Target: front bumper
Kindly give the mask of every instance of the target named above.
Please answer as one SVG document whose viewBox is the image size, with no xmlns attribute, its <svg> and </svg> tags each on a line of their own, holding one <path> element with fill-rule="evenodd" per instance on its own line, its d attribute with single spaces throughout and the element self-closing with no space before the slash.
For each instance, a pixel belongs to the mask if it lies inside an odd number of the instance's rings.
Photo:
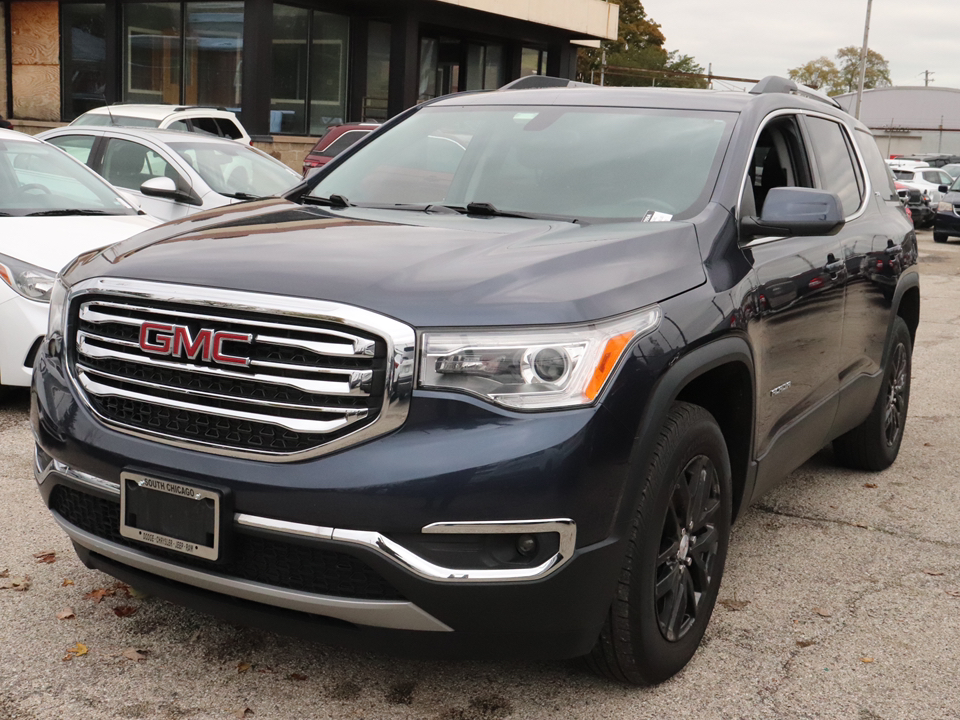
<svg viewBox="0 0 960 720">
<path fill-rule="evenodd" d="M 415 396 L 407 423 L 397 432 L 344 451 L 305 462 L 277 464 L 222 457 L 147 441 L 107 428 L 73 398 L 60 361 L 40 351 L 32 415 L 39 450 L 37 468 L 41 494 L 85 562 L 123 579 L 167 588 L 158 594 L 232 619 L 301 635 L 310 627 L 323 640 L 427 654 L 509 655 L 571 657 L 590 651 L 614 591 L 624 548 L 615 518 L 627 479 L 626 469 L 633 432 L 624 432 L 603 407 L 530 415 L 501 411 L 469 398 L 429 392 Z M 232 568 L 181 558 L 82 524 L 94 511 L 69 517 L 58 511 L 63 493 L 79 493 L 98 503 L 96 513 L 119 516 L 119 474 L 129 471 L 228 488 L 234 505 L 232 536 L 237 547 L 263 542 L 284 544 L 310 565 L 314 554 L 333 553 L 365 566 L 391 590 L 383 597 L 357 597 L 343 591 L 325 592 L 287 579 L 305 574 L 297 561 L 279 574 L 251 574 L 235 563 Z M 543 553 L 529 562 L 502 561 L 478 549 L 488 534 L 532 534 L 541 541 Z"/>
<path fill-rule="evenodd" d="M 937 210 L 934 220 L 934 231 L 943 234 L 950 236 L 960 236 L 960 216 L 955 211 L 945 212 Z"/>
<path fill-rule="evenodd" d="M 47 330 L 48 304 L 28 300 L 17 295 L 0 303 L 0 333 L 3 337 L 0 341 L 0 384 L 10 386 L 29 386 L 31 382 L 34 351 L 38 341 L 42 339 Z"/>
</svg>

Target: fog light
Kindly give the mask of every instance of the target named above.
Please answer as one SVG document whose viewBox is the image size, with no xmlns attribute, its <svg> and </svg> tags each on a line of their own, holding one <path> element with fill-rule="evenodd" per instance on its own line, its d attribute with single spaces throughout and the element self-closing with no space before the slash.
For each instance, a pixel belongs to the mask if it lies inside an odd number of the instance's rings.
<svg viewBox="0 0 960 720">
<path fill-rule="evenodd" d="M 529 557 L 535 554 L 538 548 L 538 544 L 536 539 L 533 535 L 525 534 L 519 536 L 516 544 L 517 552 L 522 556 Z"/>
</svg>

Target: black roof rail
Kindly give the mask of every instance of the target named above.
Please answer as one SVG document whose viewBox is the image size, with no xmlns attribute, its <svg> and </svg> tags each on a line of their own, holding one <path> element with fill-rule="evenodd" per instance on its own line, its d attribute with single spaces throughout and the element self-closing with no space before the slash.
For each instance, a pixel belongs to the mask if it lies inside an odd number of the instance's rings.
<svg viewBox="0 0 960 720">
<path fill-rule="evenodd" d="M 771 93 L 782 93 L 798 95 L 830 105 L 838 109 L 842 109 L 839 103 L 834 99 L 819 91 L 809 87 L 801 85 L 790 79 L 772 75 L 763 77 L 748 93 L 757 95 Z"/>
<path fill-rule="evenodd" d="M 570 87 L 598 87 L 588 83 L 579 82 L 563 78 L 539 75 L 530 75 L 514 80 L 498 89 L 502 91 L 507 90 Z"/>
<path fill-rule="evenodd" d="M 213 109 L 221 111 L 227 111 L 227 108 L 223 106 L 201 105 L 179 105 L 174 108 L 174 112 L 178 112 L 186 110 L 201 109 Z"/>
</svg>

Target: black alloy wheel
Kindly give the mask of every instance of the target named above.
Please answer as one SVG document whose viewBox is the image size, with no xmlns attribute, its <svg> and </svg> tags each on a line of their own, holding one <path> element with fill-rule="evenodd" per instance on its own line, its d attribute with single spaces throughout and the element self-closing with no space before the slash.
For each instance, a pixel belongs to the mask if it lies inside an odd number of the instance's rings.
<svg viewBox="0 0 960 720">
<path fill-rule="evenodd" d="M 712 461 L 706 455 L 699 455 L 691 460 L 678 475 L 663 524 L 655 585 L 656 609 L 660 632 L 668 642 L 677 642 L 689 632 L 703 608 L 701 601 L 709 594 L 718 578 L 714 571 L 719 545 L 717 525 L 721 508 L 719 477 Z"/>
<path fill-rule="evenodd" d="M 886 405 L 884 413 L 884 438 L 888 447 L 892 447 L 898 444 L 901 438 L 906 417 L 907 405 L 906 391 L 908 383 L 908 350 L 902 342 L 896 345 L 890 360 L 888 372 Z"/>
<path fill-rule="evenodd" d="M 718 595 L 729 540 L 732 510 L 732 484 L 729 456 L 724 436 L 712 415 L 704 407 L 677 401 L 666 416 L 653 451 L 637 452 L 633 465 L 639 495 L 614 596 L 594 648 L 584 660 L 594 672 L 625 684 L 648 685 L 662 682 L 681 670 L 695 654 L 708 624 Z"/>
</svg>

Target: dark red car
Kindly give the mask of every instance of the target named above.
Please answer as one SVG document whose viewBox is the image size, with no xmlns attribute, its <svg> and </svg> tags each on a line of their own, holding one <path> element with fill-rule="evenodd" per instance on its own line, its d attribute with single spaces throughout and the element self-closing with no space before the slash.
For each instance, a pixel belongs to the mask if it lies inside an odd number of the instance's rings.
<svg viewBox="0 0 960 720">
<path fill-rule="evenodd" d="M 346 123 L 344 124 L 331 126 L 307 155 L 303 162 L 303 176 L 306 177 L 309 172 L 324 165 L 334 157 L 379 126 L 375 123 Z"/>
</svg>

